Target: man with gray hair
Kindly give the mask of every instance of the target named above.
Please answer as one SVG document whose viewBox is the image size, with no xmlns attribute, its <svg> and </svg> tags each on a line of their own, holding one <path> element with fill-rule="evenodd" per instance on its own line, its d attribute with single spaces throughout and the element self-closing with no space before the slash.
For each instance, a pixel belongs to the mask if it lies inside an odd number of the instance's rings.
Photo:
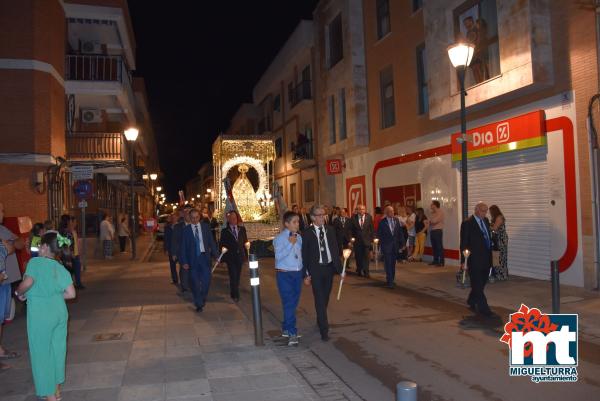
<svg viewBox="0 0 600 401">
<path fill-rule="evenodd" d="M 332 287 L 334 272 L 342 273 L 342 265 L 335 230 L 332 226 L 325 225 L 325 209 L 319 205 L 315 205 L 310 209 L 310 214 L 313 225 L 305 230 L 302 234 L 302 257 L 305 280 L 305 285 L 312 285 L 317 321 L 322 340 L 329 341 L 329 327 L 327 313 L 327 308 Z"/>
<path fill-rule="evenodd" d="M 493 317 L 494 315 L 488 305 L 484 290 L 492 263 L 492 246 L 490 225 L 486 216 L 488 211 L 488 207 L 485 203 L 481 202 L 475 206 L 474 214 L 466 220 L 462 222 L 460 232 L 461 267 L 466 268 L 469 274 L 471 285 L 471 290 L 467 300 L 470 309 L 486 317 Z M 470 255 L 466 267 L 465 264 L 465 250 L 468 250 Z"/>
</svg>

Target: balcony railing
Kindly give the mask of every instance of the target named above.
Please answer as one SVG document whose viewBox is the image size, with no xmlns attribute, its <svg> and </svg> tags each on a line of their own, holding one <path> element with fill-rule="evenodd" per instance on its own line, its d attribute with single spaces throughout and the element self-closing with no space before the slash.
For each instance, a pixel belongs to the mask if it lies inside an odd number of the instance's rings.
<svg viewBox="0 0 600 401">
<path fill-rule="evenodd" d="M 305 140 L 305 141 L 294 145 L 292 152 L 292 158 L 293 162 L 304 160 L 310 160 L 314 158 L 313 153 L 313 148 L 311 140 Z"/>
<path fill-rule="evenodd" d="M 265 117 L 258 121 L 257 126 L 257 132 L 258 134 L 262 134 L 266 132 L 271 132 L 272 128 L 271 120 L 269 117 Z"/>
<path fill-rule="evenodd" d="M 65 74 L 66 80 L 89 81 L 104 81 L 123 82 L 128 79 L 128 71 L 122 56 L 94 55 L 66 55 L 66 69 Z"/>
<path fill-rule="evenodd" d="M 90 160 L 113 161 L 119 161 L 128 162 L 127 146 L 122 133 L 79 133 L 68 134 L 66 139 L 67 157 L 71 160 Z"/>
<path fill-rule="evenodd" d="M 297 85 L 293 89 L 290 94 L 290 101 L 291 107 L 294 107 L 302 101 L 304 100 L 308 100 L 312 99 L 311 84 L 311 80 L 304 80 Z"/>
</svg>

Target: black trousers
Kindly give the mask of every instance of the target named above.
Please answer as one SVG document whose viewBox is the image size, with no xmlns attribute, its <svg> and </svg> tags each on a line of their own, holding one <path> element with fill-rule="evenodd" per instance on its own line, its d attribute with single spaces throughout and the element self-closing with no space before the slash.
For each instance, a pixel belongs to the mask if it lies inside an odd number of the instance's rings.
<svg viewBox="0 0 600 401">
<path fill-rule="evenodd" d="M 471 283 L 471 290 L 467 302 L 471 306 L 475 307 L 479 313 L 484 313 L 491 312 L 484 292 L 485 286 L 488 280 L 489 271 L 489 267 L 473 266 L 468 266 L 468 270 Z"/>
<path fill-rule="evenodd" d="M 369 245 L 358 244 L 354 246 L 355 250 L 355 257 L 357 265 L 357 273 L 369 273 Z"/>
<path fill-rule="evenodd" d="M 226 263 L 229 275 L 230 283 L 230 296 L 235 299 L 240 297 L 239 289 L 240 281 L 242 266 L 242 262 L 238 261 L 230 261 Z"/>
<path fill-rule="evenodd" d="M 120 253 L 121 252 L 125 252 L 127 240 L 129 238 L 126 236 L 119 236 Z"/>
<path fill-rule="evenodd" d="M 322 336 L 328 334 L 329 328 L 327 310 L 330 294 L 332 289 L 334 272 L 333 264 L 331 263 L 327 265 L 321 265 L 311 270 L 312 289 L 314 298 L 315 308 L 317 316 L 317 323 Z"/>
</svg>

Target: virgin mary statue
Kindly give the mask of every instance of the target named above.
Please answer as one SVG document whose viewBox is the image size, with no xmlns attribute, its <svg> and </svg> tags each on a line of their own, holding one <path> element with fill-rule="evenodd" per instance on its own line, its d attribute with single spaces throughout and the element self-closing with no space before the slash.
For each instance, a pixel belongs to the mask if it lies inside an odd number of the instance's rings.
<svg viewBox="0 0 600 401">
<path fill-rule="evenodd" d="M 237 168 L 240 174 L 233 186 L 232 193 L 242 218 L 245 221 L 257 220 L 262 213 L 261 208 L 256 197 L 256 193 L 250 181 L 246 175 L 249 169 L 248 165 L 242 164 Z"/>
</svg>

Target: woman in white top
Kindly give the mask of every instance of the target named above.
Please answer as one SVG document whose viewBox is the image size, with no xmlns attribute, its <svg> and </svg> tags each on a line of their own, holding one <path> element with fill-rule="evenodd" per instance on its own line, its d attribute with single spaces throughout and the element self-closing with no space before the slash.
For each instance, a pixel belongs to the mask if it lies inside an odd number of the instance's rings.
<svg viewBox="0 0 600 401">
<path fill-rule="evenodd" d="M 107 214 L 103 220 L 100 225 L 100 240 L 102 241 L 105 259 L 112 259 L 113 251 L 113 242 L 115 234 L 115 230 L 111 220 L 112 220 L 111 216 Z"/>
<path fill-rule="evenodd" d="M 119 239 L 120 251 L 121 253 L 125 252 L 126 247 L 127 239 L 130 235 L 130 234 L 127 223 L 127 217 L 123 216 L 120 221 L 118 227 L 118 235 Z"/>
</svg>

